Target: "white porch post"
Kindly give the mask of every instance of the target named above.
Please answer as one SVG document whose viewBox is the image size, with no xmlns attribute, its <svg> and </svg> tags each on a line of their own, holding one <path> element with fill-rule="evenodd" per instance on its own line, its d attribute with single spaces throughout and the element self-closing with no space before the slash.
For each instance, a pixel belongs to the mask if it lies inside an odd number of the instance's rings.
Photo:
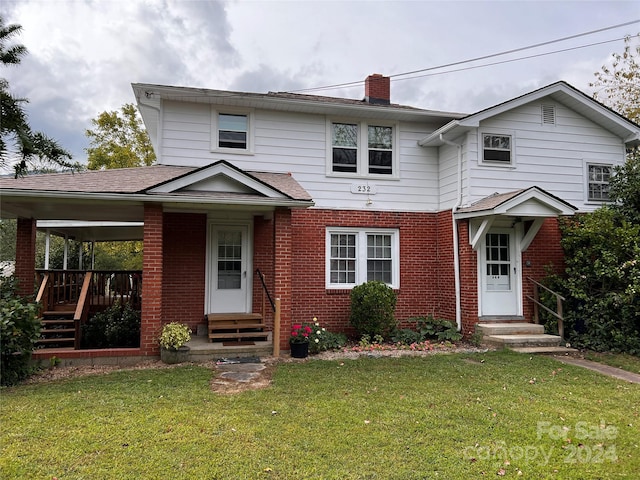
<svg viewBox="0 0 640 480">
<path fill-rule="evenodd" d="M 78 261 L 78 269 L 81 270 L 83 269 L 83 241 L 79 242 Z"/>
<path fill-rule="evenodd" d="M 45 240 L 45 254 L 44 267 L 47 271 L 49 269 L 50 253 L 50 231 L 46 229 Z"/>
<path fill-rule="evenodd" d="M 64 241 L 64 246 L 63 265 L 63 270 L 67 270 L 68 262 L 68 235 L 65 234 Z"/>
</svg>

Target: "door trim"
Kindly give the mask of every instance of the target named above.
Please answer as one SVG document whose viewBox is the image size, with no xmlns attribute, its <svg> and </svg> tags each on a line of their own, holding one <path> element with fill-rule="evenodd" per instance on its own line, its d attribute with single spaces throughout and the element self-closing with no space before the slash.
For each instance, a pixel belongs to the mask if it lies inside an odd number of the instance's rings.
<svg viewBox="0 0 640 480">
<path fill-rule="evenodd" d="M 477 286 L 478 308 L 478 316 L 497 316 L 493 313 L 488 313 L 483 310 L 483 291 L 486 251 L 486 234 L 491 233 L 509 233 L 512 243 L 510 246 L 510 253 L 512 256 L 512 263 L 511 268 L 515 268 L 515 272 L 513 278 L 512 290 L 515 297 L 515 312 L 503 315 L 514 316 L 523 316 L 522 288 L 521 247 L 522 232 L 521 225 L 516 225 L 515 227 L 507 228 L 494 227 L 489 229 L 482 238 L 477 253 Z"/>
<path fill-rule="evenodd" d="M 250 220 L 228 220 L 210 219 L 207 223 L 206 260 L 205 285 L 205 291 L 204 314 L 215 313 L 213 310 L 211 289 L 213 285 L 212 274 L 214 270 L 214 256 L 212 253 L 214 248 L 212 234 L 213 228 L 228 227 L 245 227 L 247 232 L 246 259 L 246 290 L 245 311 L 236 313 L 251 313 L 253 300 L 253 222 Z"/>
</svg>

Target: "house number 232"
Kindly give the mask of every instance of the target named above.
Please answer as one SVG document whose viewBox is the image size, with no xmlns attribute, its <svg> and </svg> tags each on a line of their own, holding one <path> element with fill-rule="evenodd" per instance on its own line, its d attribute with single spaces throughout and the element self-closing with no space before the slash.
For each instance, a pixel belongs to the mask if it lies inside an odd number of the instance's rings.
<svg viewBox="0 0 640 480">
<path fill-rule="evenodd" d="M 365 184 L 352 184 L 351 187 L 351 193 L 368 194 L 375 194 L 377 189 L 375 185 Z"/>
</svg>

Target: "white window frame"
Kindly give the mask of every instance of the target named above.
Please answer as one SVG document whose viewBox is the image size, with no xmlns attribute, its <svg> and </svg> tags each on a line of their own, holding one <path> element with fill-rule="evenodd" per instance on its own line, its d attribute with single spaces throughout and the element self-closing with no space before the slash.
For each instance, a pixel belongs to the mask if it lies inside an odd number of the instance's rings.
<svg viewBox="0 0 640 480">
<path fill-rule="evenodd" d="M 368 235 L 389 235 L 391 238 L 391 273 L 392 281 L 388 285 L 395 289 L 400 289 L 400 244 L 399 229 L 393 229 L 359 228 L 337 227 L 327 227 L 326 231 L 325 252 L 325 269 L 326 289 L 350 289 L 367 281 L 367 241 Z M 356 248 L 355 283 L 331 283 L 331 234 L 351 234 L 356 236 Z"/>
<path fill-rule="evenodd" d="M 493 129 L 487 129 L 478 131 L 478 161 L 479 165 L 503 168 L 515 168 L 516 164 L 516 136 L 514 131 L 509 131 Z M 488 135 L 491 136 L 505 136 L 510 137 L 510 162 L 503 161 L 489 160 L 484 160 L 484 137 Z"/>
<path fill-rule="evenodd" d="M 253 154 L 254 150 L 254 111 L 249 109 L 225 108 L 211 108 L 211 145 L 210 147 L 212 152 L 239 154 Z M 219 115 L 235 115 L 246 116 L 247 122 L 247 144 L 245 149 L 236 148 L 219 147 Z"/>
<path fill-rule="evenodd" d="M 326 176 L 353 178 L 399 179 L 399 168 L 400 130 L 398 122 L 376 121 L 364 121 L 345 118 L 326 118 L 326 150 L 327 154 L 326 159 Z M 333 171 L 333 124 L 354 124 L 358 126 L 357 152 L 356 172 L 337 172 Z M 392 174 L 369 173 L 369 155 L 368 132 L 369 126 L 388 127 L 393 128 L 392 137 Z"/>
<path fill-rule="evenodd" d="M 614 173 L 614 165 L 611 163 L 593 161 L 585 162 L 584 177 L 585 178 L 584 187 L 585 203 L 592 204 L 599 204 L 610 203 L 613 201 L 609 199 L 596 199 L 590 198 L 590 184 L 592 183 L 590 180 L 590 167 L 608 167 L 610 170 L 610 180 Z"/>
</svg>

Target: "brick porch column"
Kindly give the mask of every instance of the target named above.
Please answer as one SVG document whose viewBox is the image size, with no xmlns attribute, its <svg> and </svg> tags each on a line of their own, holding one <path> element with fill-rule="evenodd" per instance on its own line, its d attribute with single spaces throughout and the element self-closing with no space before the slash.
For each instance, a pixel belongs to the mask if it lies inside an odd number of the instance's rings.
<svg viewBox="0 0 640 480">
<path fill-rule="evenodd" d="M 288 341 L 292 320 L 291 316 L 292 290 L 291 282 L 292 280 L 292 249 L 291 212 L 289 209 L 277 208 L 274 215 L 274 296 L 281 299 L 281 335 L 280 346 L 281 350 L 289 350 L 289 345 Z"/>
<path fill-rule="evenodd" d="M 159 346 L 157 342 L 157 338 L 160 332 L 162 321 L 162 292 L 163 270 L 163 210 L 161 205 L 151 204 L 145 204 L 144 209 L 143 263 L 142 300 L 141 329 L 141 342 L 140 347 L 143 355 L 159 355 Z"/>
<path fill-rule="evenodd" d="M 458 221 L 459 248 L 461 290 L 461 310 L 462 332 L 466 337 L 475 331 L 475 324 L 478 323 L 478 282 L 477 259 L 478 252 L 474 251 L 469 242 L 469 229 L 468 220 Z"/>
<path fill-rule="evenodd" d="M 19 294 L 25 296 L 30 296 L 34 294 L 35 272 L 36 229 L 36 220 L 32 218 L 17 218 L 16 255 L 15 276 L 19 281 Z"/>
</svg>

